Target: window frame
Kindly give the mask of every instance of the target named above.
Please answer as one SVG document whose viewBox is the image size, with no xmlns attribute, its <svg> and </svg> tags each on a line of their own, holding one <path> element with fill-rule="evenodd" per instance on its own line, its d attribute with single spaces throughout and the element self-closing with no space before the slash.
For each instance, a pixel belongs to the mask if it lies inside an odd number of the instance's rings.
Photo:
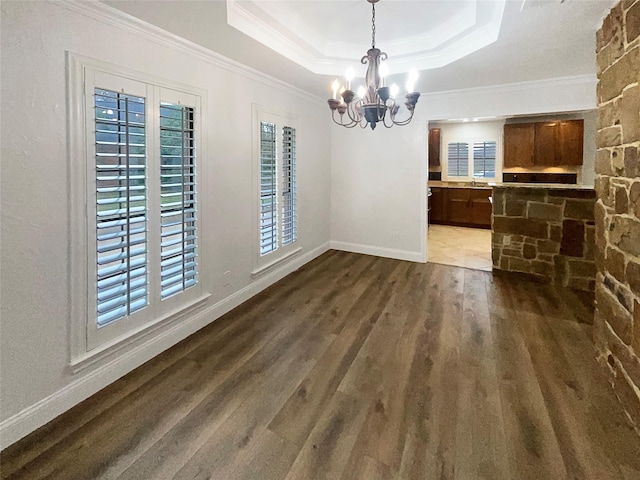
<svg viewBox="0 0 640 480">
<path fill-rule="evenodd" d="M 502 142 L 501 138 L 489 137 L 453 137 L 444 139 L 444 147 L 445 153 L 442 168 L 442 177 L 443 181 L 450 181 L 484 183 L 496 182 L 501 178 L 502 172 Z M 474 171 L 474 146 L 478 143 L 487 143 L 489 142 L 495 142 L 496 146 L 495 177 L 476 177 L 473 175 Z M 449 144 L 466 143 L 468 146 L 468 175 L 464 176 L 449 176 Z"/>
<path fill-rule="evenodd" d="M 300 198 L 297 192 L 299 181 L 297 154 L 294 161 L 295 185 L 294 194 L 296 234 L 295 240 L 283 246 L 283 193 L 282 188 L 283 156 L 281 152 L 283 141 L 283 127 L 290 127 L 295 129 L 295 149 L 299 152 L 300 138 L 300 122 L 297 116 L 253 104 L 252 108 L 253 154 L 253 206 L 254 210 L 253 219 L 253 242 L 254 254 L 252 278 L 258 277 L 270 271 L 278 265 L 301 252 L 300 230 L 298 221 L 300 208 Z M 277 248 L 265 254 L 261 253 L 260 211 L 261 199 L 261 131 L 263 122 L 275 124 L 276 128 L 276 158 L 277 240 Z"/>
<path fill-rule="evenodd" d="M 70 256 L 69 275 L 70 313 L 69 331 L 70 343 L 69 362 L 72 372 L 78 372 L 158 329 L 181 318 L 188 312 L 203 308 L 210 295 L 206 290 L 201 273 L 205 267 L 201 252 L 203 224 L 202 214 L 197 214 L 199 279 L 196 286 L 160 301 L 160 264 L 154 265 L 154 259 L 160 259 L 160 121 L 159 117 L 160 103 L 180 103 L 194 107 L 197 116 L 195 140 L 198 159 L 196 165 L 196 191 L 198 195 L 198 213 L 204 210 L 202 190 L 202 160 L 205 155 L 205 144 L 202 132 L 206 131 L 206 91 L 183 85 L 94 59 L 67 52 L 68 78 L 68 129 L 69 155 L 68 160 L 70 231 Z M 117 83 L 123 93 L 137 94 L 144 85 L 146 123 L 145 128 L 146 139 L 147 235 L 148 293 L 149 305 L 130 316 L 119 319 L 103 327 L 98 327 L 95 312 L 96 300 L 95 245 L 96 218 L 95 135 L 91 125 L 95 120 L 93 112 L 93 93 L 95 87 L 115 91 L 107 83 L 112 81 Z"/>
</svg>

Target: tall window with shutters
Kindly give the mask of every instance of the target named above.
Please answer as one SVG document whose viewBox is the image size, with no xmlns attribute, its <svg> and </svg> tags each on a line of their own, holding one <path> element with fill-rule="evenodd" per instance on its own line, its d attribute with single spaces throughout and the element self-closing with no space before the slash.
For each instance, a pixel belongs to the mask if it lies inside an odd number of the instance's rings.
<svg viewBox="0 0 640 480">
<path fill-rule="evenodd" d="M 258 266 L 274 261 L 297 247 L 298 234 L 297 215 L 297 174 L 296 135 L 295 120 L 277 115 L 261 114 L 259 118 L 259 129 L 258 148 L 259 164 L 258 237 L 259 247 Z"/>
<path fill-rule="evenodd" d="M 87 161 L 87 182 L 88 288 L 86 346 L 87 352 L 167 319 L 202 299 L 203 293 L 198 277 L 199 257 L 198 253 L 199 211 L 197 165 L 201 154 L 199 137 L 202 102 L 198 94 L 88 68 L 84 70 L 85 126 Z"/>
<path fill-rule="evenodd" d="M 495 180 L 497 177 L 497 142 L 492 140 L 488 141 L 460 141 L 447 143 L 446 171 L 445 180 L 475 180 L 484 181 Z"/>
</svg>

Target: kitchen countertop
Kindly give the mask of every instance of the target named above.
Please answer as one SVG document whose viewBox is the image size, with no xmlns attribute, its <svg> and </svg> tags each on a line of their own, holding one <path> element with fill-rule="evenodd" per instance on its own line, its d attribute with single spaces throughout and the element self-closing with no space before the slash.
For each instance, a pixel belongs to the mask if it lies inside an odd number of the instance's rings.
<svg viewBox="0 0 640 480">
<path fill-rule="evenodd" d="M 591 185 L 571 184 L 538 183 L 527 183 L 505 182 L 493 182 L 488 184 L 490 187 L 507 188 L 521 188 L 554 189 L 577 190 L 593 190 L 595 186 Z"/>
<path fill-rule="evenodd" d="M 477 189 L 488 190 L 492 188 L 490 184 L 484 183 L 477 183 L 474 185 L 470 182 L 457 182 L 435 181 L 428 181 L 428 187 L 455 188 L 460 188 Z"/>
</svg>

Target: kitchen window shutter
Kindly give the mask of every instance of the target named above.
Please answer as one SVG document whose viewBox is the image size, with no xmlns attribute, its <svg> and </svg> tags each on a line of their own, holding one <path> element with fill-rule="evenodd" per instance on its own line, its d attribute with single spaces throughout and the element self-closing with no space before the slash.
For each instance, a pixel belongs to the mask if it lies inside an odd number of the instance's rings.
<svg viewBox="0 0 640 480">
<path fill-rule="evenodd" d="M 473 176 L 477 178 L 496 178 L 496 141 L 486 141 L 484 142 L 475 142 L 473 146 Z"/>
<path fill-rule="evenodd" d="M 460 142 L 456 143 L 448 143 L 447 164 L 447 177 L 469 177 L 469 144 L 464 142 Z"/>
</svg>

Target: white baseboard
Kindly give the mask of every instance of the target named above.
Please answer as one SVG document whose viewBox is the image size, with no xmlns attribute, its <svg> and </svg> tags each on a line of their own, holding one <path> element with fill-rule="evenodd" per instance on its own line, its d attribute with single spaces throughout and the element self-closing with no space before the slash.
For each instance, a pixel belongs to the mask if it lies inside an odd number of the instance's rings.
<svg viewBox="0 0 640 480">
<path fill-rule="evenodd" d="M 330 241 L 330 247 L 331 249 L 377 256 L 421 263 L 427 263 L 426 253 L 387 248 L 353 243 L 336 241 Z"/>
<path fill-rule="evenodd" d="M 157 355 L 161 353 L 215 320 L 271 285 L 330 249 L 328 242 L 310 251 L 297 256 L 238 291 L 213 305 L 182 321 L 162 329 L 155 335 L 107 363 L 77 379 L 61 389 L 10 417 L 0 423 L 0 450 L 7 447 L 71 408 Z"/>
</svg>

